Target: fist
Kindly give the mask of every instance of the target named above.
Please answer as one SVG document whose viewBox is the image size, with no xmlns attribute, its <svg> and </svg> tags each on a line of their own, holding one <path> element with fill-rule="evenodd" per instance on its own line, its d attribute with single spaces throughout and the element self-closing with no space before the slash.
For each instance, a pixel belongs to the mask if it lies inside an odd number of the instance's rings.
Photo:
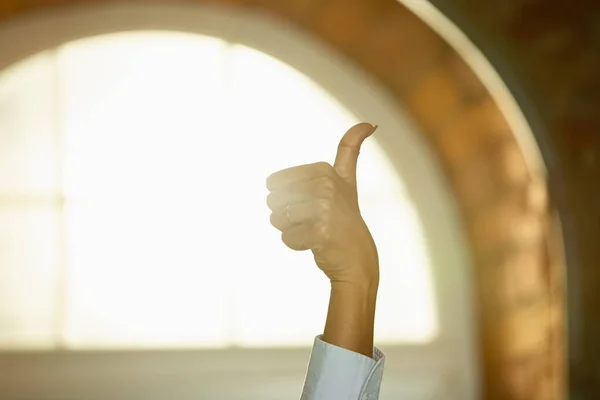
<svg viewBox="0 0 600 400">
<path fill-rule="evenodd" d="M 290 248 L 298 251 L 311 250 L 317 265 L 328 277 L 332 283 L 372 284 L 378 281 L 379 275 L 377 250 L 372 237 L 361 215 L 358 202 L 356 171 L 358 156 L 362 142 L 375 131 L 376 126 L 362 123 L 351 128 L 343 137 L 339 145 L 334 165 L 323 162 L 289 168 L 272 174 L 267 180 L 267 187 L 270 192 L 267 198 L 267 204 L 272 212 L 270 219 L 272 225 L 282 232 L 282 241 Z"/>
</svg>

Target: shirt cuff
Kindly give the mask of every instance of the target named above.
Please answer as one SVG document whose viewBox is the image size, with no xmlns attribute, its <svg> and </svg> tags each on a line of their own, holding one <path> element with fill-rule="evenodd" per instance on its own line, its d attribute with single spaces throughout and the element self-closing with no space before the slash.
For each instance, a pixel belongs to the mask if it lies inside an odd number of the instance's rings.
<svg viewBox="0 0 600 400">
<path fill-rule="evenodd" d="M 378 398 L 382 379 L 385 356 L 378 348 L 373 348 L 373 358 L 321 341 L 321 336 L 317 336 L 315 339 L 301 400 L 329 400 L 333 399 L 340 400 L 374 400 Z"/>
</svg>

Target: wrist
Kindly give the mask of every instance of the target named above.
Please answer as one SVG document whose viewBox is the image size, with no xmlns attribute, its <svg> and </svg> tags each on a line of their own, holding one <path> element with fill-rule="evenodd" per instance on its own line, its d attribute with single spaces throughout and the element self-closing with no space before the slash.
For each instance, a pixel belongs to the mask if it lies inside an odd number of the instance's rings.
<svg viewBox="0 0 600 400">
<path fill-rule="evenodd" d="M 356 295 L 357 296 L 363 296 L 372 297 L 377 295 L 378 288 L 379 284 L 379 279 L 369 279 L 371 280 L 349 281 L 331 281 L 331 288 L 332 292 L 342 292 Z"/>
<path fill-rule="evenodd" d="M 342 278 L 330 280 L 332 290 L 336 290 L 353 292 L 359 294 L 361 293 L 366 294 L 376 294 L 379 286 L 379 273 L 378 268 L 372 268 L 368 274 L 362 274 L 350 277 L 348 276 Z"/>
<path fill-rule="evenodd" d="M 331 282 L 331 293 L 327 320 L 322 339 L 326 342 L 369 357 L 373 355 L 373 335 L 378 283 L 378 279 L 361 280 L 355 280 Z"/>
<path fill-rule="evenodd" d="M 376 307 L 379 279 L 373 279 L 369 280 L 335 282 L 331 282 L 331 299 L 336 298 L 341 301 L 348 313 L 355 314 L 372 313 Z"/>
</svg>

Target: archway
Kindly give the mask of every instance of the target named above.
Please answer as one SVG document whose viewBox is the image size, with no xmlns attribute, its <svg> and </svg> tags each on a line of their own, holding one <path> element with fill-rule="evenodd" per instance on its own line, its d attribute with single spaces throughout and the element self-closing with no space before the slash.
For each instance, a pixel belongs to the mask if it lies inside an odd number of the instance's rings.
<svg viewBox="0 0 600 400">
<path fill-rule="evenodd" d="M 394 1 L 362 2 L 294 2 L 246 1 L 240 2 L 225 2 L 229 11 L 246 12 L 265 12 L 276 15 L 311 32 L 380 81 L 401 106 L 405 108 L 437 154 L 461 208 L 473 251 L 479 296 L 481 339 L 485 369 L 486 392 L 488 397 L 527 396 L 544 396 L 544 390 L 554 393 L 561 393 L 563 354 L 551 355 L 556 344 L 546 341 L 547 335 L 560 342 L 562 331 L 562 279 L 548 279 L 549 265 L 561 265 L 561 255 L 547 254 L 548 228 L 554 222 L 546 207 L 544 179 L 531 170 L 522 152 L 511 125 L 485 87 L 460 56 L 424 23 Z M 524 367 L 534 376 L 549 369 L 554 373 L 549 387 L 527 388 L 518 382 Z M 24 56 L 23 48 L 15 44 L 13 35 L 10 47 L 13 59 Z M 530 324 L 531 317 L 538 317 L 536 324 Z M 27 48 L 30 53 L 41 49 Z M 523 356 L 531 362 L 522 363 Z"/>
</svg>

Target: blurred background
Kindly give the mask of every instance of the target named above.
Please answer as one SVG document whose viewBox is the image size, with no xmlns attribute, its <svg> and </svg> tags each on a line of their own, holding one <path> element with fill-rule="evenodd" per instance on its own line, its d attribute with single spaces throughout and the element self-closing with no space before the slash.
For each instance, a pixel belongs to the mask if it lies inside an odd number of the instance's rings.
<svg viewBox="0 0 600 400">
<path fill-rule="evenodd" d="M 597 232 L 600 228 L 597 154 L 600 20 L 597 3 L 581 0 L 566 8 L 564 3 L 529 0 L 501 2 L 359 0 L 110 1 L 0 1 L 0 399 L 298 399 L 312 342 L 323 330 L 330 285 L 308 255 L 287 250 L 269 223 L 265 179 L 270 173 L 293 165 L 333 160 L 338 140 L 351 125 L 364 120 L 381 126 L 361 151 L 358 180 L 361 208 L 380 250 L 381 274 L 375 341 L 388 355 L 381 399 L 592 399 L 597 394 L 600 345 L 592 315 L 598 304 L 594 283 L 600 277 Z"/>
</svg>

